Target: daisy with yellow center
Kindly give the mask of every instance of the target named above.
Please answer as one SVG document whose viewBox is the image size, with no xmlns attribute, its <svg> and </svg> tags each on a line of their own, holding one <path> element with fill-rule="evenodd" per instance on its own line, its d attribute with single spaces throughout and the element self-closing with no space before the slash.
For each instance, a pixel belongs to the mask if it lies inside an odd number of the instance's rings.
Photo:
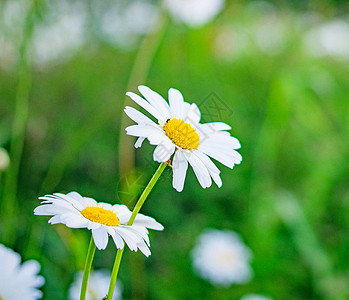
<svg viewBox="0 0 349 300">
<path fill-rule="evenodd" d="M 153 159 L 160 163 L 168 161 L 173 156 L 172 168 L 173 172 L 173 186 L 178 192 L 183 190 L 188 164 L 190 164 L 201 186 L 204 188 L 210 187 L 213 180 L 219 188 L 222 184 L 220 176 L 220 171 L 210 158 L 210 157 L 231 168 L 240 163 L 242 159 L 241 155 L 235 150 L 241 147 L 239 141 L 228 132 L 232 128 L 228 125 L 221 122 L 217 122 L 200 124 L 201 115 L 200 111 L 195 103 L 190 104 L 184 101 L 182 94 L 176 89 L 171 88 L 168 93 L 169 103 L 161 96 L 146 86 L 139 86 L 138 88 L 144 99 L 131 91 L 126 94 L 136 103 L 158 120 L 155 122 L 139 111 L 129 106 L 125 107 L 125 113 L 138 124 L 126 127 L 126 134 L 138 137 L 135 146 L 136 148 L 140 147 L 146 138 L 152 145 L 156 145 L 153 155 Z"/>
<path fill-rule="evenodd" d="M 111 236 L 117 248 L 122 249 L 125 242 L 132 251 L 137 251 L 138 249 L 146 256 L 150 256 L 150 251 L 148 247 L 150 246 L 147 228 L 157 230 L 163 230 L 163 226 L 152 218 L 138 213 L 132 225 L 127 225 L 132 213 L 125 205 L 112 205 L 107 203 L 97 202 L 94 199 L 82 196 L 76 192 L 72 192 L 67 194 L 56 193 L 52 195 L 48 195 L 38 198 L 42 200 L 41 205 L 34 209 L 34 215 L 44 215 L 52 216 L 48 223 L 53 224 L 61 223 L 71 228 L 86 228 L 92 231 L 93 240 L 98 249 L 105 249 L 108 243 L 108 237 Z"/>
</svg>

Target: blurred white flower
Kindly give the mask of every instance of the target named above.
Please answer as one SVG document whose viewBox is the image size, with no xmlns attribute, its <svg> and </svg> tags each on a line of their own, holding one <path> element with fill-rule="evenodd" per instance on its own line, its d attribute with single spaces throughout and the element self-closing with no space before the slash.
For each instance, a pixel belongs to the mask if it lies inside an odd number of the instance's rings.
<svg viewBox="0 0 349 300">
<path fill-rule="evenodd" d="M 281 53 L 284 49 L 286 44 L 287 34 L 287 29 L 285 24 L 282 18 L 281 18 L 275 14 L 270 14 L 263 17 L 257 24 L 255 30 L 255 37 L 257 45 L 260 49 L 262 51 L 267 54 L 271 55 L 275 55 Z"/>
<path fill-rule="evenodd" d="M 97 13 L 99 17 L 98 21 L 102 37 L 110 43 L 125 48 L 132 47 L 138 39 L 140 35 L 148 33 L 154 24 L 158 14 L 158 8 L 151 3 L 143 1 L 133 1 L 131 2 L 127 2 L 125 6 L 121 2 L 116 2 L 103 7 L 103 5 L 97 8 Z"/>
<path fill-rule="evenodd" d="M 227 287 L 234 283 L 241 284 L 248 282 L 252 276 L 252 271 L 249 264 L 252 255 L 250 249 L 246 247 L 237 233 L 229 230 L 224 230 L 206 229 L 198 238 L 197 243 L 191 254 L 194 269 L 197 274 L 214 285 L 217 286 Z"/>
<path fill-rule="evenodd" d="M 319 57 L 328 55 L 338 59 L 349 59 L 349 26 L 348 22 L 339 19 L 326 23 L 314 28 L 309 31 L 304 37 L 304 46 L 306 51 L 311 55 Z"/>
<path fill-rule="evenodd" d="M 221 59 L 228 60 L 232 60 L 237 58 L 246 52 L 246 48 L 250 47 L 249 43 L 249 39 L 248 32 L 244 26 L 233 25 L 235 26 L 227 26 L 223 27 L 218 31 L 214 41 L 213 47 L 213 51 L 215 55 Z"/>
<path fill-rule="evenodd" d="M 191 27 L 199 27 L 209 22 L 223 9 L 225 4 L 225 0 L 165 0 L 165 6 L 174 19 L 184 23 Z"/>
<path fill-rule="evenodd" d="M 5 148 L 0 147 L 0 171 L 2 171 L 6 170 L 10 162 L 10 159 L 8 153 Z"/>
<path fill-rule="evenodd" d="M 33 260 L 27 261 L 22 264 L 20 255 L 12 250 L 0 244 L 0 300 L 32 300 L 41 299 L 42 293 L 38 288 L 44 284 L 44 277 L 37 275 L 40 270 L 40 264 L 36 261 Z"/>
<path fill-rule="evenodd" d="M 56 61 L 60 62 L 72 56 L 76 50 L 80 48 L 84 42 L 86 34 L 85 30 L 86 24 L 86 13 L 83 4 L 78 2 L 72 3 L 69 1 L 49 1 L 48 6 L 48 10 L 42 23 L 36 24 L 33 35 L 33 50 L 34 62 L 39 65 L 45 65 Z"/>
<path fill-rule="evenodd" d="M 107 295 L 111 274 L 108 270 L 95 270 L 90 272 L 88 283 L 86 298 L 86 300 L 100 300 Z M 69 300 L 80 300 L 80 295 L 81 287 L 83 276 L 83 272 L 79 272 L 74 276 L 74 281 L 71 286 L 69 290 Z M 121 283 L 117 280 L 112 300 L 122 300 L 122 287 Z"/>
<path fill-rule="evenodd" d="M 244 296 L 240 299 L 243 300 L 272 300 L 272 298 L 261 295 L 255 294 L 249 294 Z"/>
<path fill-rule="evenodd" d="M 109 236 L 110 235 L 118 249 L 122 249 L 125 241 L 131 251 L 140 250 L 147 258 L 151 253 L 148 247 L 150 246 L 147 228 L 157 230 L 163 230 L 163 226 L 152 218 L 141 214 L 137 215 L 132 225 L 127 225 L 132 213 L 125 205 L 113 205 L 106 203 L 98 202 L 91 198 L 82 196 L 76 192 L 72 192 L 67 194 L 56 193 L 52 195 L 48 195 L 38 198 L 42 200 L 41 205 L 35 208 L 34 213 L 36 215 L 54 216 L 48 222 L 54 224 L 62 223 L 71 228 L 86 228 L 92 231 L 92 235 L 96 246 L 100 251 L 107 247 Z"/>
<path fill-rule="evenodd" d="M 2 1 L 0 5 L 1 6 L 0 13 L 0 18 L 1 22 L 0 29 L 0 67 L 6 70 L 11 70 L 14 66 L 18 56 L 17 50 L 20 44 L 22 38 L 23 30 L 30 1 L 22 0 L 12 0 L 10 1 Z"/>
</svg>

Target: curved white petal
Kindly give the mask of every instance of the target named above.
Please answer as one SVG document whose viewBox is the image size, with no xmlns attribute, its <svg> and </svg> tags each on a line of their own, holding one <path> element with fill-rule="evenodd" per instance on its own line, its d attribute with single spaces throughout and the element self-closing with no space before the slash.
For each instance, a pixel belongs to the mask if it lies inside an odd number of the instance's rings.
<svg viewBox="0 0 349 300">
<path fill-rule="evenodd" d="M 184 152 L 184 154 L 188 161 L 192 167 L 195 174 L 201 186 L 204 188 L 210 187 L 212 182 L 211 177 L 207 169 L 207 168 L 200 159 L 192 153 L 190 152 Z"/>
<path fill-rule="evenodd" d="M 164 141 L 167 141 L 168 139 L 163 131 L 159 128 L 154 126 L 148 125 L 132 125 L 126 128 L 126 133 L 129 135 L 139 137 L 144 137 L 148 139 L 150 144 L 155 145 L 157 145 Z"/>
<path fill-rule="evenodd" d="M 208 123 L 202 124 L 202 125 L 207 132 L 209 133 L 213 133 L 218 131 L 222 131 L 231 130 L 231 126 L 223 122 L 210 122 L 212 123 Z"/>
<path fill-rule="evenodd" d="M 153 153 L 153 157 L 154 161 L 156 161 L 160 163 L 168 161 L 175 150 L 175 146 L 172 142 L 169 142 L 165 143 L 158 144 L 154 151 Z"/>
<path fill-rule="evenodd" d="M 202 161 L 207 168 L 208 170 L 210 175 L 217 185 L 219 187 L 223 186 L 222 185 L 222 181 L 220 177 L 220 171 L 217 167 L 211 160 L 210 158 L 201 152 L 197 150 L 193 150 L 194 154 Z"/>
<path fill-rule="evenodd" d="M 162 96 L 148 87 L 143 85 L 142 85 L 138 87 L 138 89 L 142 95 L 146 98 L 147 101 L 161 113 L 161 116 L 162 118 L 158 120 L 163 122 L 170 118 L 170 109 L 168 104 Z"/>
<path fill-rule="evenodd" d="M 136 142 L 135 144 L 135 148 L 137 148 L 141 147 L 143 142 L 145 139 L 145 137 L 139 137 Z"/>
<path fill-rule="evenodd" d="M 184 117 L 184 101 L 183 96 L 179 90 L 172 88 L 170 88 L 168 92 L 169 101 L 170 105 L 171 116 L 172 118 L 183 119 Z"/>
<path fill-rule="evenodd" d="M 135 102 L 142 107 L 152 115 L 159 120 L 162 120 L 163 118 L 163 117 L 159 111 L 158 109 L 157 109 L 148 102 L 141 97 L 136 94 L 132 92 L 127 92 L 126 95 L 128 96 Z"/>
<path fill-rule="evenodd" d="M 151 255 L 151 251 L 150 250 L 144 242 L 140 243 L 137 244 L 138 250 L 139 248 L 141 252 L 147 257 L 149 257 Z"/>
<path fill-rule="evenodd" d="M 137 250 L 137 243 L 141 242 L 140 238 L 125 227 L 117 226 L 119 227 L 115 227 L 115 232 L 119 234 L 126 243 L 130 250 L 135 251 Z"/>
<path fill-rule="evenodd" d="M 126 106 L 124 110 L 125 113 L 134 121 L 139 124 L 145 124 L 156 125 L 156 123 L 152 121 L 152 120 L 136 109 L 132 107 L 128 106 Z"/>
<path fill-rule="evenodd" d="M 188 166 L 188 162 L 185 156 L 184 155 L 183 151 L 179 150 L 178 149 L 175 153 L 172 164 L 173 175 L 173 179 L 172 183 L 174 188 L 180 193 L 183 189 L 186 176 L 186 174 Z"/>
<path fill-rule="evenodd" d="M 115 243 L 117 249 L 123 249 L 125 243 L 124 242 L 122 238 L 121 237 L 114 228 L 112 228 L 108 227 L 107 229 L 109 234 L 110 234 L 114 242 L 114 245 Z"/>
<path fill-rule="evenodd" d="M 139 226 L 143 226 L 146 228 L 152 229 L 155 230 L 160 230 L 160 231 L 164 229 L 163 225 L 162 225 L 155 220 L 154 218 L 147 216 L 138 213 L 133 224 Z"/>
<path fill-rule="evenodd" d="M 230 168 L 233 168 L 235 164 L 239 164 L 241 162 L 242 158 L 242 157 L 239 153 L 234 150 L 220 149 L 214 146 L 214 144 L 207 143 L 199 145 L 198 150 L 213 158 Z"/>
<path fill-rule="evenodd" d="M 108 234 L 106 229 L 102 226 L 98 227 L 100 228 L 94 229 L 92 230 L 92 234 L 94 242 L 96 246 L 99 250 L 104 250 L 106 247 L 108 243 Z"/>
<path fill-rule="evenodd" d="M 192 123 L 199 123 L 201 118 L 201 113 L 199 109 L 195 103 L 192 103 L 190 106 L 190 107 L 187 114 L 186 121 L 188 121 Z"/>
</svg>

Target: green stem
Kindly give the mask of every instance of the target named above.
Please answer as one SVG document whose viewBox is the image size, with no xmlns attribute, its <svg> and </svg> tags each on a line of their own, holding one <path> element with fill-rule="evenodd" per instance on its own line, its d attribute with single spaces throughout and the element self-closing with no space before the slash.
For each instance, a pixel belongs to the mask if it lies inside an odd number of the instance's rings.
<svg viewBox="0 0 349 300">
<path fill-rule="evenodd" d="M 80 300 L 85 300 L 86 298 L 87 288 L 89 275 L 91 270 L 92 263 L 94 256 L 96 248 L 96 247 L 94 243 L 92 235 L 91 234 L 91 238 L 90 242 L 86 259 L 83 277 L 81 289 Z"/>
<path fill-rule="evenodd" d="M 166 161 L 165 163 L 161 163 L 151 179 L 141 195 L 134 208 L 132 214 L 128 223 L 128 225 L 132 225 L 134 221 L 136 216 L 140 210 L 144 203 L 150 192 L 153 188 L 155 184 L 158 180 L 167 165 Z"/>
<path fill-rule="evenodd" d="M 129 226 L 132 225 L 137 215 L 144 203 L 150 192 L 151 191 L 163 172 L 167 165 L 167 163 L 161 163 L 156 171 L 138 200 L 128 223 Z M 114 264 L 110 283 L 108 293 L 107 300 L 111 300 L 113 295 L 116 281 L 118 272 L 119 270 L 121 259 L 123 254 L 124 248 L 118 250 L 117 253 Z"/>
</svg>

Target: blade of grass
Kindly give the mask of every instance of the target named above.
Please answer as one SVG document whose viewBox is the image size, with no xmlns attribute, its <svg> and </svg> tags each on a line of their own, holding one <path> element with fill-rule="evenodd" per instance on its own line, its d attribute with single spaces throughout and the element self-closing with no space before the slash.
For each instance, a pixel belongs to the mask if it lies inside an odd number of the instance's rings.
<svg viewBox="0 0 349 300">
<path fill-rule="evenodd" d="M 23 32 L 23 37 L 19 51 L 18 83 L 17 87 L 15 111 L 12 127 L 10 146 L 10 155 L 11 163 L 5 175 L 5 179 L 2 197 L 3 197 L 2 206 L 2 218 L 3 222 L 7 226 L 0 226 L 4 229 L 3 236 L 3 241 L 10 245 L 12 244 L 15 237 L 14 231 L 15 231 L 17 222 L 16 211 L 18 207 L 17 198 L 17 191 L 19 170 L 24 144 L 25 134 L 28 120 L 29 98 L 32 83 L 31 66 L 28 50 L 31 39 L 39 5 L 39 1 L 31 1 L 27 14 Z"/>
</svg>

